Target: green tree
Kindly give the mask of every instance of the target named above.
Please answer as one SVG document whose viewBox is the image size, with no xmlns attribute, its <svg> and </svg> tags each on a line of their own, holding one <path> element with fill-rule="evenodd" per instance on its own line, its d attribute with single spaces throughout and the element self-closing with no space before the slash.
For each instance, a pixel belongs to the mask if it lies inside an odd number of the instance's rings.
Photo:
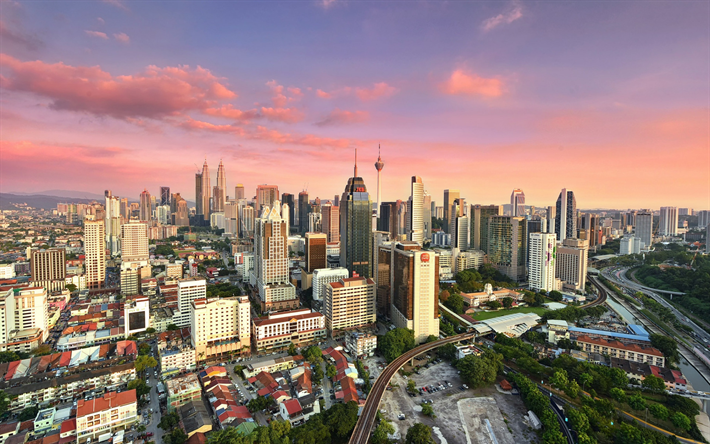
<svg viewBox="0 0 710 444">
<path fill-rule="evenodd" d="M 670 418 L 674 426 L 682 430 L 686 431 L 690 430 L 692 424 L 690 419 L 684 414 L 680 412 L 675 412 Z"/>
<path fill-rule="evenodd" d="M 487 304 L 485 305 L 492 309 L 497 310 L 501 308 L 502 306 L 502 304 L 500 302 L 496 301 L 489 301 L 485 303 Z"/>
<path fill-rule="evenodd" d="M 176 426 L 180 422 L 180 418 L 177 412 L 172 412 L 162 416 L 160 421 L 158 425 L 162 430 L 167 431 L 171 429 Z"/>
<path fill-rule="evenodd" d="M 0 390 L 0 416 L 2 416 L 7 410 L 10 404 L 10 400 L 9 398 L 4 391 Z"/>
<path fill-rule="evenodd" d="M 127 385 L 127 389 L 130 390 L 135 389 L 137 394 L 138 398 L 142 397 L 142 396 L 150 394 L 152 388 L 146 384 L 145 380 L 141 379 L 135 379 L 130 381 L 129 381 Z"/>
<path fill-rule="evenodd" d="M 77 286 L 75 284 L 69 283 L 71 284 L 66 284 L 66 289 L 71 293 L 72 293 L 77 290 Z"/>
<path fill-rule="evenodd" d="M 323 354 L 321 349 L 317 345 L 313 345 L 305 350 L 302 354 L 307 361 L 312 364 L 320 364 L 323 360 Z"/>
<path fill-rule="evenodd" d="M 413 393 L 416 389 L 416 384 L 414 380 L 413 379 L 409 379 L 407 383 L 407 389 L 408 391 Z"/>
<path fill-rule="evenodd" d="M 171 323 L 172 324 L 168 324 L 167 329 L 167 331 L 172 331 L 180 329 L 176 325 Z"/>
<path fill-rule="evenodd" d="M 170 433 L 163 435 L 163 442 L 166 444 L 183 444 L 188 438 L 187 433 L 186 435 L 183 429 L 179 427 L 175 427 Z"/>
<path fill-rule="evenodd" d="M 429 404 L 423 404 L 422 407 L 422 412 L 423 414 L 431 417 L 432 416 L 434 416 L 434 412 L 433 407 Z"/>
<path fill-rule="evenodd" d="M 663 405 L 654 403 L 649 406 L 648 408 L 652 415 L 654 417 L 661 420 L 666 420 L 670 418 L 670 413 L 668 409 Z"/>
<path fill-rule="evenodd" d="M 587 384 L 589 384 L 593 381 L 593 377 L 588 373 L 584 372 L 586 373 L 582 373 L 578 378 L 578 380 L 582 385 L 582 389 L 584 390 L 585 389 Z"/>
<path fill-rule="evenodd" d="M 627 396 L 624 390 L 614 387 L 609 390 L 609 394 L 611 397 L 613 399 L 620 403 L 626 403 L 627 401 Z"/>
<path fill-rule="evenodd" d="M 146 334 L 151 335 L 156 333 L 156 329 L 152 327 L 150 327 L 145 330 Z"/>
<path fill-rule="evenodd" d="M 562 390 L 566 387 L 569 382 L 567 372 L 563 369 L 559 370 L 558 369 L 550 379 L 550 383 L 557 388 Z"/>
<path fill-rule="evenodd" d="M 463 313 L 464 309 L 464 302 L 462 296 L 459 294 L 452 294 L 444 303 L 444 305 L 455 313 L 459 314 Z"/>
<path fill-rule="evenodd" d="M 153 357 L 145 355 L 140 355 L 134 363 L 135 368 L 137 372 L 142 372 L 148 368 L 153 368 L 157 366 L 157 361 Z"/>
<path fill-rule="evenodd" d="M 466 356 L 455 364 L 461 373 L 461 378 L 472 387 L 479 387 L 485 385 L 494 383 L 499 370 L 501 369 L 503 356 L 492 351 L 486 351 L 483 355 L 479 356 L 471 355 Z"/>
<path fill-rule="evenodd" d="M 579 385 L 576 380 L 571 380 L 563 390 L 569 397 L 573 399 L 578 397 L 577 396 L 579 395 L 580 389 Z"/>
<path fill-rule="evenodd" d="M 625 423 L 621 423 L 615 434 L 614 439 L 615 444 L 650 444 L 650 442 L 646 440 L 640 430 L 632 425 Z"/>
<path fill-rule="evenodd" d="M 434 444 L 434 441 L 431 435 L 431 428 L 425 424 L 417 423 L 408 429 L 405 440 L 405 444 Z"/>
<path fill-rule="evenodd" d="M 254 412 L 263 410 L 269 406 L 273 400 L 272 396 L 268 398 L 259 395 L 248 402 L 247 406 L 250 411 Z"/>
<path fill-rule="evenodd" d="M 297 351 L 295 346 L 293 342 L 292 341 L 289 345 L 288 352 L 290 356 L 294 356 L 297 355 Z"/>
<path fill-rule="evenodd" d="M 47 355 L 53 353 L 53 350 L 50 345 L 46 344 L 41 344 L 30 352 L 31 355 L 36 357 L 41 356 Z"/>
<path fill-rule="evenodd" d="M 513 299 L 509 297 L 506 297 L 502 299 L 502 305 L 507 309 L 511 308 L 513 303 Z"/>
<path fill-rule="evenodd" d="M 449 343 L 443 345 L 438 348 L 438 355 L 441 357 L 450 361 L 452 361 L 456 359 L 458 351 L 456 347 L 453 343 Z"/>
<path fill-rule="evenodd" d="M 627 402 L 630 407 L 635 410 L 640 410 L 638 411 L 644 410 L 647 406 L 646 401 L 640 394 L 636 393 L 630 396 L 629 395 Z"/>
<path fill-rule="evenodd" d="M 348 439 L 357 422 L 358 406 L 354 401 L 344 404 L 336 404 L 325 412 L 324 419 L 324 423 L 329 427 L 331 435 L 332 442 L 347 442 Z"/>
<path fill-rule="evenodd" d="M 579 433 L 588 433 L 590 429 L 589 421 L 586 415 L 581 411 L 575 408 L 573 408 L 565 412 L 573 429 Z"/>
<path fill-rule="evenodd" d="M 328 364 L 326 368 L 326 376 L 328 376 L 328 378 L 334 378 L 337 374 L 337 369 L 334 365 L 330 364 Z"/>
<path fill-rule="evenodd" d="M 9 351 L 5 351 L 7 352 L 0 352 L 0 363 L 11 362 L 16 361 L 21 359 L 19 355 L 15 352 Z"/>
<path fill-rule="evenodd" d="M 412 330 L 401 328 L 396 328 L 383 335 L 378 337 L 378 348 L 388 362 L 391 362 L 405 352 L 410 350 L 415 347 L 414 334 Z"/>
<path fill-rule="evenodd" d="M 429 343 L 437 341 L 439 338 L 437 336 L 433 335 L 429 335 L 427 338 L 426 343 Z"/>
<path fill-rule="evenodd" d="M 385 420 L 381 420 L 375 429 L 372 437 L 370 442 L 373 444 L 388 444 L 389 442 L 388 435 L 391 435 L 395 433 L 395 429 L 391 423 Z"/>
<path fill-rule="evenodd" d="M 665 383 L 663 379 L 654 375 L 647 375 L 642 382 L 643 387 L 656 392 L 660 392 L 665 391 L 666 387 L 665 388 Z"/>
<path fill-rule="evenodd" d="M 650 334 L 651 345 L 661 351 L 664 355 L 671 363 L 679 361 L 679 355 L 677 349 L 677 344 L 675 340 L 671 337 L 658 334 Z"/>
<path fill-rule="evenodd" d="M 22 410 L 18 416 L 18 419 L 20 422 L 35 419 L 39 410 L 39 406 L 31 406 Z"/>
<path fill-rule="evenodd" d="M 558 302 L 562 301 L 563 297 L 562 293 L 558 291 L 554 290 L 552 291 L 550 291 L 548 295 L 548 298 L 554 301 Z"/>
</svg>

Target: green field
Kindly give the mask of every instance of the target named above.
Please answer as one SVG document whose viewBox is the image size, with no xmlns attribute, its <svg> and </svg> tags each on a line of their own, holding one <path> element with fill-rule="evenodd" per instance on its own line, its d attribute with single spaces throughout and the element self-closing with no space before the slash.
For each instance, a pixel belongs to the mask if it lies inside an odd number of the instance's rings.
<svg viewBox="0 0 710 444">
<path fill-rule="evenodd" d="M 516 313 L 535 313 L 541 316 L 547 309 L 543 307 L 520 307 L 522 308 L 506 309 L 502 309 L 497 311 L 485 312 L 477 312 L 473 315 L 471 317 L 476 320 L 485 320 L 506 315 Z"/>
</svg>

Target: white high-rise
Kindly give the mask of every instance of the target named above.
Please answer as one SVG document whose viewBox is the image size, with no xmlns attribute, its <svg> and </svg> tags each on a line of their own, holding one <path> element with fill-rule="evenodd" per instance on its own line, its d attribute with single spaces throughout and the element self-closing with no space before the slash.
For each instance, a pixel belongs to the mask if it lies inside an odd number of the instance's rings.
<svg viewBox="0 0 710 444">
<path fill-rule="evenodd" d="M 676 207 L 661 207 L 660 211 L 659 228 L 659 234 L 665 236 L 673 236 L 677 235 L 678 221 L 678 211 Z"/>
<path fill-rule="evenodd" d="M 423 246 L 424 242 L 424 188 L 421 177 L 412 176 L 411 183 L 410 210 L 408 215 L 410 231 L 408 234 L 411 241 L 416 242 Z"/>
<path fill-rule="evenodd" d="M 530 233 L 529 238 L 529 288 L 537 291 L 541 290 L 548 291 L 557 290 L 555 282 L 555 263 L 556 235 L 551 233 Z"/>
<path fill-rule="evenodd" d="M 22 287 L 18 288 L 8 288 L 0 293 L 0 351 L 17 351 L 28 352 L 40 345 L 45 341 L 48 335 L 48 299 L 47 290 L 42 287 Z"/>
<path fill-rule="evenodd" d="M 91 289 L 102 288 L 104 284 L 105 280 L 106 271 L 105 267 L 106 263 L 106 247 L 104 225 L 104 221 L 92 221 L 86 220 L 84 224 L 84 242 L 85 262 L 86 286 Z"/>
<path fill-rule="evenodd" d="M 238 236 L 239 221 L 238 212 L 238 206 L 237 202 L 233 201 L 229 201 L 225 203 L 224 211 L 225 229 L 225 234 L 234 236 Z"/>
<path fill-rule="evenodd" d="M 228 356 L 232 353 L 238 353 L 250 347 L 251 319 L 251 306 L 247 296 L 237 297 L 206 299 L 197 299 L 191 302 L 189 322 L 192 342 L 195 349 L 195 356 L 201 361 L 220 356 Z"/>
<path fill-rule="evenodd" d="M 206 280 L 203 278 L 187 278 L 178 280 L 178 311 L 173 313 L 173 324 L 179 327 L 190 327 L 192 302 L 197 299 L 206 298 Z"/>
<path fill-rule="evenodd" d="M 117 256 L 120 252 L 120 247 L 121 225 L 122 221 L 120 200 L 118 196 L 112 196 L 110 189 L 105 191 L 105 217 L 104 221 L 105 227 L 105 237 L 106 247 L 109 249 L 112 256 Z"/>
</svg>

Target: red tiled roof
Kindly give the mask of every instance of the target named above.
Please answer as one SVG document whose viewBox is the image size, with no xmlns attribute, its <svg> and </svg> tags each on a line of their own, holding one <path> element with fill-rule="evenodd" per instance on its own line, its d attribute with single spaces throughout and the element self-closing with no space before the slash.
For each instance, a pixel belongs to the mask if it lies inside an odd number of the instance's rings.
<svg viewBox="0 0 710 444">
<path fill-rule="evenodd" d="M 288 400 L 283 402 L 283 404 L 287 411 L 290 417 L 291 416 L 292 416 L 302 412 L 302 408 L 298 400 L 296 399 L 290 399 Z"/>
<path fill-rule="evenodd" d="M 256 375 L 257 380 L 261 383 L 261 385 L 272 390 L 276 388 L 279 384 L 275 380 L 271 374 L 263 371 Z"/>
<path fill-rule="evenodd" d="M 17 431 L 19 426 L 19 422 L 15 422 L 11 423 L 6 423 L 0 424 L 0 435 L 2 435 Z"/>
<path fill-rule="evenodd" d="M 617 340 L 595 339 L 585 335 L 577 336 L 577 342 L 588 343 L 605 347 L 614 348 L 637 353 L 642 353 L 659 357 L 663 357 L 663 354 L 655 348 L 647 346 L 643 346 L 638 344 L 625 344 Z"/>
<path fill-rule="evenodd" d="M 324 316 L 318 312 L 313 312 L 309 313 L 273 319 L 269 319 L 268 317 L 262 317 L 253 319 L 253 325 L 257 327 L 268 325 L 278 324 L 283 323 L 288 323 L 295 319 L 296 320 L 301 320 L 305 319 L 318 318 Z"/>
<path fill-rule="evenodd" d="M 343 399 L 346 403 L 352 401 L 358 402 L 359 397 L 358 396 L 356 387 L 353 379 L 349 377 L 345 377 L 341 382 L 341 386 L 343 393 Z"/>
<path fill-rule="evenodd" d="M 88 401 L 78 400 L 77 405 L 77 417 L 83 417 L 94 413 L 103 411 L 120 406 L 138 402 L 137 401 L 136 394 L 136 390 L 132 389 L 121 393 L 113 392 L 106 393 L 103 397 L 98 398 Z"/>
<path fill-rule="evenodd" d="M 72 418 L 62 422 L 61 425 L 60 433 L 62 434 L 74 431 L 76 430 L 76 418 Z"/>
<path fill-rule="evenodd" d="M 271 393 L 271 391 L 270 389 L 265 387 L 257 391 L 257 394 L 261 396 L 265 396 Z"/>
</svg>

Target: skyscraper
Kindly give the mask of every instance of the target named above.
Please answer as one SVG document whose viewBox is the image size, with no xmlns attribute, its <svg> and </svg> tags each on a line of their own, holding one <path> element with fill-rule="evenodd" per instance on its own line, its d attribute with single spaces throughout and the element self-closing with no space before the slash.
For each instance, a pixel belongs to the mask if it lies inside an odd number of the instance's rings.
<svg viewBox="0 0 710 444">
<path fill-rule="evenodd" d="M 276 200 L 271 208 L 264 206 L 262 210 L 261 217 L 256 220 L 254 236 L 254 280 L 258 288 L 262 306 L 262 310 L 273 310 L 293 309 L 299 306 L 295 287 L 290 283 L 288 248 L 288 235 L 286 231 L 287 222 L 282 218 L 280 201 Z"/>
<path fill-rule="evenodd" d="M 588 244 L 586 240 L 569 238 L 564 240 L 562 244 L 557 247 L 556 262 L 556 277 L 562 281 L 564 289 L 573 291 L 585 289 L 587 272 L 588 250 Z"/>
<path fill-rule="evenodd" d="M 502 216 L 491 216 L 489 223 L 489 229 L 488 233 L 489 249 L 488 253 L 489 261 L 497 270 L 514 280 L 519 281 L 524 281 L 526 277 L 527 247 L 527 221 L 524 217 Z"/>
<path fill-rule="evenodd" d="M 289 227 L 294 228 L 298 228 L 295 223 L 296 213 L 296 208 L 294 199 L 294 195 L 289 193 L 282 193 L 281 197 L 281 201 L 282 205 L 286 204 L 289 208 Z"/>
<path fill-rule="evenodd" d="M 195 191 L 196 213 L 196 219 L 204 220 L 204 203 L 202 187 L 202 173 L 195 173 Z"/>
<path fill-rule="evenodd" d="M 298 198 L 299 225 L 299 234 L 305 234 L 308 230 L 309 220 L 308 215 L 310 211 L 310 205 L 308 192 L 304 190 L 299 193 Z"/>
<path fill-rule="evenodd" d="M 416 242 L 423 246 L 424 242 L 424 188 L 421 177 L 412 176 L 411 181 L 411 185 L 410 206 L 411 210 L 408 215 L 409 219 L 409 226 L 410 230 L 408 234 L 409 240 Z"/>
<path fill-rule="evenodd" d="M 424 239 L 431 239 L 431 232 L 432 210 L 432 206 L 431 196 L 425 189 L 423 200 L 423 219 L 424 235 Z"/>
<path fill-rule="evenodd" d="M 205 159 L 203 166 L 201 177 L 202 183 L 201 187 L 202 193 L 202 202 L 203 218 L 205 221 L 209 221 L 212 208 L 210 204 L 211 200 L 211 192 L 209 168 Z"/>
<path fill-rule="evenodd" d="M 376 163 L 375 162 L 375 167 L 377 171 L 377 211 L 377 217 L 379 220 L 380 214 L 381 191 L 380 182 L 380 176 L 381 172 L 384 167 L 384 162 L 382 162 L 380 152 L 380 147 L 378 144 L 378 159 Z"/>
<path fill-rule="evenodd" d="M 327 235 L 323 233 L 309 232 L 305 234 L 305 271 L 308 273 L 312 273 L 317 269 L 322 269 L 327 268 L 326 251 Z"/>
<path fill-rule="evenodd" d="M 143 222 L 138 222 L 134 220 L 122 225 L 122 253 L 121 255 L 123 264 L 131 262 L 143 262 L 147 263 L 149 256 L 147 232 L 147 224 Z"/>
<path fill-rule="evenodd" d="M 160 188 L 160 206 L 172 205 L 171 204 L 171 198 L 170 187 L 163 186 L 161 187 Z"/>
<path fill-rule="evenodd" d="M 469 217 L 462 214 L 461 206 L 464 205 L 462 197 L 455 200 L 451 208 L 451 214 L 454 216 L 453 221 L 451 237 L 453 247 L 463 251 L 469 249 L 469 232 L 470 234 Z"/>
<path fill-rule="evenodd" d="M 180 193 L 176 193 L 174 196 L 175 212 L 173 215 L 173 224 L 177 226 L 189 226 L 189 214 L 187 202 L 184 198 L 181 197 Z"/>
<path fill-rule="evenodd" d="M 460 197 L 460 191 L 453 189 L 444 189 L 444 211 L 443 217 L 444 221 L 443 226 L 445 232 L 451 235 L 453 227 L 451 227 L 451 218 L 450 213 L 453 202 Z"/>
<path fill-rule="evenodd" d="M 477 204 L 475 205 L 471 205 L 470 215 L 471 235 L 469 243 L 471 248 L 475 250 L 481 250 L 487 253 L 488 247 L 488 230 L 489 220 L 491 216 L 496 216 L 501 214 L 500 207 L 499 205 L 489 205 L 485 206 Z"/>
<path fill-rule="evenodd" d="M 235 198 L 233 198 L 237 201 L 245 198 L 244 189 L 244 188 L 243 184 L 237 184 L 235 188 Z"/>
<path fill-rule="evenodd" d="M 524 192 L 520 189 L 514 189 L 511 195 L 511 215 L 514 217 L 525 217 L 525 197 Z"/>
<path fill-rule="evenodd" d="M 333 205 L 329 203 L 327 203 L 321 207 L 322 219 L 321 218 L 322 232 L 328 236 L 328 242 L 340 242 L 339 224 L 340 222 L 339 211 L 339 207 Z"/>
<path fill-rule="evenodd" d="M 393 322 L 396 327 L 414 330 L 415 343 L 424 343 L 430 335 L 439 336 L 438 306 L 439 280 L 439 258 L 437 253 L 422 250 L 418 242 L 398 242 L 392 250 L 391 294 L 392 307 L 390 311 Z"/>
<path fill-rule="evenodd" d="M 214 212 L 224 212 L 225 205 L 226 201 L 226 177 L 222 160 L 220 160 L 217 173 L 217 183 L 214 189 L 214 195 L 213 200 Z"/>
<path fill-rule="evenodd" d="M 229 235 L 237 236 L 239 227 L 238 212 L 238 206 L 236 201 L 226 201 L 224 210 L 225 226 L 225 233 Z"/>
<path fill-rule="evenodd" d="M 644 244 L 642 248 L 650 248 L 652 244 L 653 238 L 653 214 L 649 212 L 639 212 L 636 216 L 636 220 L 635 237 L 639 238 Z"/>
<path fill-rule="evenodd" d="M 677 235 L 678 223 L 678 211 L 676 207 L 661 207 L 660 211 L 659 226 L 659 234 L 665 236 L 673 236 Z"/>
<path fill-rule="evenodd" d="M 120 228 L 123 218 L 121 212 L 121 200 L 116 196 L 112 196 L 108 190 L 105 199 L 105 217 L 104 219 L 106 247 L 110 250 L 110 254 L 114 256 L 120 254 Z"/>
<path fill-rule="evenodd" d="M 105 233 L 104 223 L 101 221 L 88 221 L 87 219 L 84 223 L 84 240 L 85 262 L 86 286 L 90 289 L 102 288 L 104 286 L 106 271 L 106 256 Z"/>
<path fill-rule="evenodd" d="M 554 206 L 548 206 L 547 209 L 547 232 L 550 233 L 555 233 L 556 207 Z"/>
<path fill-rule="evenodd" d="M 141 221 L 148 222 L 152 219 L 151 202 L 151 196 L 147 189 L 143 189 L 145 190 L 140 194 L 140 198 L 139 217 Z"/>
<path fill-rule="evenodd" d="M 397 239 L 397 202 L 384 202 L 380 204 L 380 214 L 378 224 L 378 231 L 384 231 L 390 233 L 390 239 Z"/>
<path fill-rule="evenodd" d="M 267 206 L 270 208 L 273 206 L 274 202 L 278 201 L 280 196 L 278 186 L 272 185 L 263 184 L 257 186 L 256 193 L 256 207 L 255 209 L 257 213 L 261 213 L 263 207 Z"/>
<path fill-rule="evenodd" d="M 555 266 L 556 244 L 556 236 L 552 233 L 530 233 L 529 238 L 529 285 L 531 289 L 538 291 L 542 290 L 547 291 L 557 290 L 555 283 Z"/>
<path fill-rule="evenodd" d="M 66 271 L 65 248 L 51 248 L 42 250 L 32 249 L 29 253 L 31 274 L 31 285 L 45 288 L 49 292 L 63 290 L 65 286 Z"/>
<path fill-rule="evenodd" d="M 556 204 L 555 231 L 558 240 L 561 244 L 565 239 L 577 237 L 577 215 L 576 200 L 573 192 L 562 189 L 558 197 Z"/>
<path fill-rule="evenodd" d="M 368 278 L 372 276 L 372 233 L 371 210 L 372 204 L 363 179 L 357 175 L 357 155 L 356 155 L 354 171 L 354 176 L 348 180 L 340 204 L 340 265 L 346 268 L 352 273 L 356 272 L 362 277 Z"/>
</svg>

